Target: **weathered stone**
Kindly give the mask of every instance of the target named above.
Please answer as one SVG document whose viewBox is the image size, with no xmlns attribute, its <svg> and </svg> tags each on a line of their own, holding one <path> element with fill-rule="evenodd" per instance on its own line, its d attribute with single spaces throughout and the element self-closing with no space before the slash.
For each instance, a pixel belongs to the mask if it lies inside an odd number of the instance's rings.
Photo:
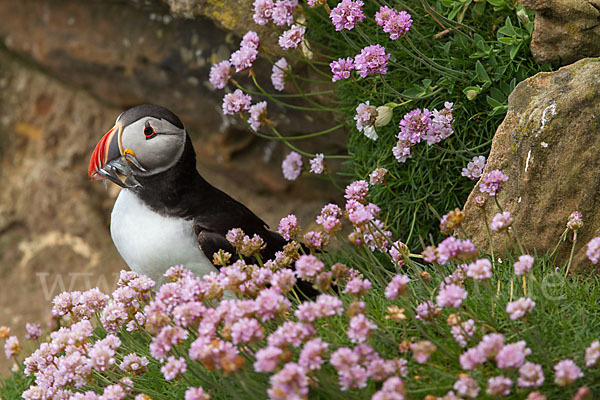
<svg viewBox="0 0 600 400">
<path fill-rule="evenodd" d="M 523 244 L 529 252 L 551 250 L 556 246 L 570 214 L 576 210 L 582 213 L 585 225 L 580 231 L 575 251 L 575 266 L 584 267 L 592 265 L 585 257 L 585 244 L 600 233 L 600 220 L 597 213 L 600 208 L 600 181 L 598 177 L 600 169 L 600 58 L 582 60 L 551 73 L 540 73 L 520 83 L 509 97 L 509 109 L 492 142 L 492 147 L 484 173 L 499 169 L 510 177 L 498 197 L 501 205 L 505 211 L 510 211 L 515 220 L 514 226 Z M 480 194 L 478 183 L 463 208 L 467 216 L 463 223 L 467 232 L 473 236 L 476 245 L 487 248 L 488 243 L 485 225 L 482 218 L 482 211 L 474 203 L 474 197 Z M 495 249 L 502 251 L 506 250 L 507 241 L 505 233 L 492 233 Z M 557 254 L 560 261 L 567 261 L 571 246 L 571 234 L 566 243 L 562 243 Z M 499 210 L 491 199 L 486 207 L 488 223 Z"/>
<path fill-rule="evenodd" d="M 538 63 L 550 63 L 554 65 L 566 65 L 586 57 L 595 57 L 600 56 L 600 2 L 596 0 L 524 0 L 520 2 L 525 8 L 536 10 L 533 36 L 531 46 L 531 52 Z"/>
</svg>

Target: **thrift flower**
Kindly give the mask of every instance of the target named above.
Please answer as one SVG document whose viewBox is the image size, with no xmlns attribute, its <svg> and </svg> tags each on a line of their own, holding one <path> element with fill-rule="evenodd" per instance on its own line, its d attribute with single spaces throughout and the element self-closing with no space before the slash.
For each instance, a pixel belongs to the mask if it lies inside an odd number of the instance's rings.
<svg viewBox="0 0 600 400">
<path fill-rule="evenodd" d="M 492 274 L 492 266 L 491 262 L 487 259 L 480 259 L 468 265 L 467 276 L 468 276 L 476 280 L 483 280 L 491 278 Z"/>
<path fill-rule="evenodd" d="M 209 74 L 209 82 L 217 89 L 223 89 L 231 77 L 231 64 L 228 60 L 224 60 L 217 64 L 212 65 Z"/>
<path fill-rule="evenodd" d="M 410 279 L 407 275 L 397 275 L 392 278 L 391 282 L 387 286 L 385 290 L 385 297 L 392 299 L 396 299 L 398 296 L 403 294 L 407 290 L 408 286 L 407 286 Z"/>
<path fill-rule="evenodd" d="M 370 173 L 369 178 L 369 182 L 371 185 L 382 184 L 384 183 L 384 180 L 387 173 L 387 169 L 383 168 L 377 168 L 372 172 Z"/>
<path fill-rule="evenodd" d="M 361 8 L 364 4 L 361 0 L 343 0 L 333 9 L 332 9 L 329 16 L 337 31 L 340 31 L 344 29 L 350 30 L 354 28 L 356 24 L 362 21 L 365 17 L 365 16 Z"/>
<path fill-rule="evenodd" d="M 324 263 L 322 262 L 316 257 L 312 255 L 301 255 L 299 259 L 297 260 L 295 265 L 296 269 L 295 270 L 297 277 L 309 281 L 314 281 L 317 275 L 322 271 L 324 267 Z"/>
<path fill-rule="evenodd" d="M 332 82 L 336 82 L 336 81 L 349 78 L 352 70 L 354 69 L 354 58 L 349 57 L 345 59 L 344 58 L 340 58 L 337 60 L 330 63 L 330 66 L 332 74 Z"/>
<path fill-rule="evenodd" d="M 293 362 L 289 362 L 278 372 L 270 377 L 270 382 L 271 386 L 267 391 L 270 400 L 302 399 L 308 397 L 309 387 L 309 380 L 306 374 L 305 368 Z"/>
<path fill-rule="evenodd" d="M 486 161 L 486 157 L 482 156 L 474 156 L 472 161 L 467 164 L 467 167 L 462 169 L 461 175 L 470 179 L 475 180 L 481 177 Z"/>
<path fill-rule="evenodd" d="M 119 367 L 122 371 L 137 374 L 141 373 L 145 371 L 149 361 L 146 357 L 137 355 L 136 353 L 131 353 L 123 357 L 123 361 L 119 365 Z"/>
<path fill-rule="evenodd" d="M 205 392 L 203 388 L 201 387 L 191 387 L 186 391 L 184 397 L 185 395 L 184 400 L 209 400 L 210 398 L 209 394 Z"/>
<path fill-rule="evenodd" d="M 445 102 L 444 107 L 441 111 L 436 109 L 432 112 L 432 118 L 430 127 L 427 133 L 424 137 L 428 145 L 432 145 L 441 141 L 447 138 L 453 134 L 453 130 L 452 126 L 453 118 L 452 111 L 453 103 Z"/>
<path fill-rule="evenodd" d="M 578 211 L 575 211 L 569 216 L 567 224 L 567 228 L 576 232 L 577 231 L 583 227 L 583 223 L 582 216 Z"/>
<path fill-rule="evenodd" d="M 6 359 L 9 359 L 19 354 L 21 350 L 20 344 L 18 338 L 15 336 L 10 336 L 6 341 L 4 346 Z"/>
<path fill-rule="evenodd" d="M 531 270 L 534 262 L 534 258 L 532 256 L 528 255 L 520 255 L 518 261 L 514 263 L 513 268 L 514 266 L 514 273 L 517 275 L 523 275 L 528 274 Z"/>
<path fill-rule="evenodd" d="M 438 346 L 429 341 L 425 340 L 410 344 L 410 350 L 412 351 L 414 360 L 421 364 L 426 363 L 434 352 L 435 352 Z"/>
<path fill-rule="evenodd" d="M 310 163 L 310 172 L 317 174 L 322 174 L 324 171 L 324 155 L 321 153 L 317 153 L 314 158 L 313 158 L 309 161 Z"/>
<path fill-rule="evenodd" d="M 450 211 L 441 218 L 440 223 L 440 229 L 441 233 L 445 235 L 449 235 L 456 231 L 464 219 L 465 215 L 463 211 L 458 208 L 454 210 Z"/>
<path fill-rule="evenodd" d="M 404 163 L 407 159 L 412 157 L 411 150 L 411 143 L 407 141 L 403 140 L 398 140 L 396 146 L 392 148 L 392 152 L 394 156 L 399 163 Z"/>
<path fill-rule="evenodd" d="M 366 294 L 371 288 L 371 282 L 366 279 L 355 278 L 346 283 L 344 293 L 352 295 L 356 297 L 360 297 Z"/>
<path fill-rule="evenodd" d="M 428 301 L 419 304 L 416 308 L 417 313 L 416 318 L 426 322 L 430 321 L 440 316 L 442 310 L 430 300 L 426 300 Z"/>
<path fill-rule="evenodd" d="M 361 50 L 360 54 L 356 55 L 354 59 L 354 67 L 362 78 L 366 78 L 367 76 L 387 73 L 387 63 L 390 55 L 385 53 L 385 48 L 378 44 L 367 46 Z"/>
<path fill-rule="evenodd" d="M 231 54 L 230 59 L 230 64 L 234 67 L 236 72 L 240 72 L 246 69 L 251 68 L 258 54 L 257 48 L 245 46 L 247 47 L 242 47 L 238 50 Z"/>
<path fill-rule="evenodd" d="M 513 384 L 512 380 L 503 376 L 499 376 L 495 377 L 489 378 L 488 383 L 488 387 L 486 393 L 492 396 L 507 396 L 510 394 L 510 390 Z"/>
<path fill-rule="evenodd" d="M 167 381 L 174 380 L 180 375 L 187 371 L 187 365 L 183 357 L 178 358 L 178 359 L 171 355 L 168 359 L 166 364 L 161 367 L 161 371 Z"/>
<path fill-rule="evenodd" d="M 490 228 L 493 232 L 497 232 L 507 228 L 513 223 L 513 219 L 509 211 L 505 211 L 501 213 L 497 213 L 493 218 L 490 224 Z"/>
<path fill-rule="evenodd" d="M 274 24 L 278 26 L 291 25 L 293 22 L 293 14 L 298 5 L 298 0 L 277 0 L 274 4 L 272 11 L 272 17 Z"/>
<path fill-rule="evenodd" d="M 586 255 L 590 261 L 594 264 L 597 264 L 600 259 L 600 237 L 596 237 L 589 241 L 587 245 Z"/>
<path fill-rule="evenodd" d="M 570 359 L 566 359 L 561 361 L 554 366 L 555 374 L 555 383 L 560 386 L 564 386 L 572 384 L 576 380 L 584 376 L 580 368 Z"/>
<path fill-rule="evenodd" d="M 595 367 L 600 359 L 600 343 L 597 339 L 596 341 L 592 342 L 590 346 L 586 349 L 585 356 L 586 366 L 589 367 Z"/>
<path fill-rule="evenodd" d="M 261 127 L 267 122 L 267 101 L 263 101 L 252 105 L 249 109 L 249 115 L 248 122 L 253 130 L 256 131 Z"/>
<path fill-rule="evenodd" d="M 241 48 L 246 47 L 250 47 L 256 49 L 259 47 L 260 41 L 259 37 L 257 33 L 253 31 L 248 31 L 243 37 L 241 42 L 240 45 Z"/>
<path fill-rule="evenodd" d="M 264 338 L 264 330 L 257 320 L 253 318 L 241 318 L 234 323 L 231 327 L 231 333 L 232 343 L 236 344 L 243 343 L 247 343 L 258 342 Z"/>
<path fill-rule="evenodd" d="M 377 325 L 371 321 L 363 314 L 358 314 L 351 318 L 349 324 L 347 331 L 347 335 L 351 342 L 356 343 L 364 343 L 367 339 L 371 330 L 376 329 Z"/>
<path fill-rule="evenodd" d="M 258 350 L 255 355 L 256 360 L 253 366 L 256 372 L 273 372 L 277 367 L 279 360 L 283 353 L 283 349 L 282 351 L 281 348 L 273 346 L 269 346 Z"/>
<path fill-rule="evenodd" d="M 522 366 L 525 361 L 525 357 L 531 353 L 530 349 L 526 347 L 526 341 L 519 341 L 519 342 L 507 344 L 498 352 L 495 358 L 497 363 L 498 368 L 504 369 L 505 368 L 518 368 Z"/>
<path fill-rule="evenodd" d="M 375 13 L 375 19 L 378 25 L 382 26 L 384 31 L 385 32 L 390 34 L 390 39 L 395 40 L 401 37 L 409 30 L 412 23 L 411 15 L 405 11 L 401 11 L 399 12 L 394 9 L 391 9 L 387 7 L 381 7 L 379 12 Z"/>
<path fill-rule="evenodd" d="M 310 231 L 305 234 L 304 237 L 305 244 L 311 249 L 318 250 L 322 250 L 326 247 L 329 242 L 329 237 L 327 233 Z"/>
<path fill-rule="evenodd" d="M 470 319 L 468 321 L 459 323 L 451 327 L 451 332 L 455 341 L 462 347 L 466 347 L 468 342 L 473 338 L 476 329 L 474 320 Z"/>
<path fill-rule="evenodd" d="M 273 11 L 274 4 L 273 0 L 255 0 L 253 4 L 254 10 L 253 18 L 255 22 L 259 25 L 265 25 L 271 20 Z"/>
<path fill-rule="evenodd" d="M 325 231 L 330 234 L 335 232 L 341 229 L 341 223 L 340 219 L 342 214 L 340 207 L 335 204 L 330 203 L 324 206 L 321 211 L 320 215 L 316 219 L 316 223 L 322 226 Z"/>
<path fill-rule="evenodd" d="M 372 396 L 371 400 L 404 400 L 405 390 L 403 381 L 399 378 L 394 376 L 388 378 L 383 384 L 380 390 Z"/>
<path fill-rule="evenodd" d="M 375 106 L 369 105 L 369 101 L 365 102 L 367 103 L 362 103 L 357 106 L 356 110 L 356 114 L 354 118 L 357 122 L 356 121 L 356 126 L 359 131 L 363 131 L 365 128 L 373 126 L 375 122 L 377 115 L 377 111 Z"/>
<path fill-rule="evenodd" d="M 520 319 L 532 310 L 535 306 L 535 302 L 528 298 L 521 298 L 513 302 L 509 302 L 506 307 L 506 312 L 510 314 L 510 319 L 513 320 Z"/>
<path fill-rule="evenodd" d="M 282 218 L 279 223 L 278 232 L 282 235 L 285 240 L 289 241 L 298 234 L 300 230 L 300 226 L 298 224 L 296 215 L 291 214 L 286 217 Z"/>
<path fill-rule="evenodd" d="M 486 193 L 490 196 L 496 195 L 501 189 L 503 184 L 508 180 L 508 176 L 499 170 L 494 170 L 483 176 L 483 182 L 479 185 L 481 193 Z"/>
<path fill-rule="evenodd" d="M 26 323 L 26 332 L 25 337 L 30 340 L 35 340 L 39 338 L 42 334 L 41 325 L 39 324 Z"/>
<path fill-rule="evenodd" d="M 542 385 L 545 379 L 541 365 L 530 362 L 527 362 L 519 368 L 519 377 L 517 382 L 518 386 L 523 387 L 538 387 Z"/>
<path fill-rule="evenodd" d="M 328 343 L 323 341 L 320 337 L 306 342 L 300 354 L 298 362 L 299 365 L 311 371 L 319 370 L 323 362 L 323 356 L 328 349 Z"/>
<path fill-rule="evenodd" d="M 436 299 L 438 306 L 443 307 L 451 307 L 458 308 L 461 306 L 462 302 L 467 296 L 467 291 L 463 288 L 455 284 L 451 284 L 443 287 L 440 291 Z"/>
<path fill-rule="evenodd" d="M 462 368 L 466 370 L 472 370 L 478 365 L 482 364 L 487 359 L 479 347 L 473 347 L 464 352 L 459 358 L 459 362 Z"/>
<path fill-rule="evenodd" d="M 234 115 L 240 112 L 249 110 L 251 103 L 251 97 L 243 93 L 240 89 L 236 89 L 233 93 L 226 94 L 223 99 L 223 106 L 222 104 L 223 113 L 227 115 L 227 114 Z"/>
<path fill-rule="evenodd" d="M 420 142 L 422 138 L 424 138 L 429 130 L 431 125 L 431 112 L 427 109 L 422 110 L 417 108 L 411 111 L 405 115 L 399 124 L 400 131 L 397 136 L 399 140 L 407 141 L 414 144 Z"/>
<path fill-rule="evenodd" d="M 453 387 L 457 392 L 459 396 L 470 398 L 475 398 L 479 395 L 480 390 L 479 386 L 475 380 L 470 377 L 466 375 L 462 375 L 458 381 L 456 381 Z"/>
<path fill-rule="evenodd" d="M 368 193 L 368 183 L 363 180 L 359 180 L 351 183 L 352 184 L 347 185 L 345 189 L 345 193 L 344 197 L 348 200 L 354 200 L 358 202 L 364 202 Z"/>
<path fill-rule="evenodd" d="M 283 91 L 285 87 L 285 78 L 286 74 L 290 69 L 287 62 L 285 58 L 281 58 L 274 64 L 272 69 L 271 80 L 274 88 L 279 91 Z"/>
<path fill-rule="evenodd" d="M 305 28 L 301 27 L 297 25 L 293 25 L 290 29 L 286 31 L 281 35 L 279 39 L 279 43 L 280 47 L 284 50 L 293 49 L 297 48 L 300 43 L 304 40 Z"/>
<path fill-rule="evenodd" d="M 290 180 L 296 180 L 300 176 L 301 172 L 302 164 L 302 160 L 301 155 L 293 151 L 291 151 L 282 162 L 282 171 L 285 179 Z"/>
</svg>

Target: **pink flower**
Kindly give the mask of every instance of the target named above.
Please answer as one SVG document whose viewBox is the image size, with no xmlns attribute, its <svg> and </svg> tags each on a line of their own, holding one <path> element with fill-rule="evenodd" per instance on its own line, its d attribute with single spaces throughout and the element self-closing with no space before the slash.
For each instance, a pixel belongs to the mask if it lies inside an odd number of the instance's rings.
<svg viewBox="0 0 600 400">
<path fill-rule="evenodd" d="M 301 255 L 295 264 L 297 277 L 309 281 L 314 281 L 317 275 L 322 271 L 324 267 L 324 263 L 322 262 L 316 257 L 312 255 Z"/>
<path fill-rule="evenodd" d="M 310 161 L 310 172 L 317 174 L 322 174 L 324 171 L 324 155 L 321 153 L 316 153 L 314 159 L 313 157 Z"/>
<path fill-rule="evenodd" d="M 209 82 L 217 89 L 223 89 L 231 77 L 231 64 L 228 60 L 224 60 L 217 64 L 212 65 L 209 75 Z"/>
<path fill-rule="evenodd" d="M 288 64 L 285 58 L 281 58 L 273 65 L 271 79 L 274 88 L 279 91 L 283 91 L 285 87 L 285 78 L 286 74 L 290 71 Z"/>
<path fill-rule="evenodd" d="M 486 358 L 485 356 L 479 347 L 473 347 L 464 352 L 459 358 L 459 362 L 462 368 L 466 370 L 473 370 L 476 366 L 481 364 L 485 362 Z"/>
<path fill-rule="evenodd" d="M 404 259 L 403 254 L 408 254 L 408 248 L 405 244 L 400 241 L 397 241 L 393 243 L 388 252 L 391 257 L 393 262 L 396 267 L 402 267 L 404 264 Z"/>
<path fill-rule="evenodd" d="M 149 361 L 146 357 L 137 355 L 136 353 L 131 353 L 123 357 L 123 361 L 119 364 L 119 368 L 123 371 L 126 372 L 139 374 L 141 372 L 145 371 L 146 367 L 149 363 Z"/>
<path fill-rule="evenodd" d="M 259 25 L 265 25 L 271 20 L 274 6 L 273 0 L 255 0 L 253 4 L 254 8 L 254 12 L 253 17 L 254 21 Z"/>
<path fill-rule="evenodd" d="M 481 340 L 477 347 L 481 352 L 485 359 L 494 359 L 496 356 L 504 346 L 504 338 L 501 334 L 493 333 L 484 336 Z"/>
<path fill-rule="evenodd" d="M 572 230 L 576 232 L 577 231 L 583 227 L 583 223 L 582 216 L 578 211 L 574 211 L 569 217 L 566 225 L 568 229 Z"/>
<path fill-rule="evenodd" d="M 416 308 L 417 315 L 416 318 L 421 320 L 425 322 L 430 321 L 440 316 L 442 310 L 430 300 L 419 304 Z"/>
<path fill-rule="evenodd" d="M 490 225 L 490 229 L 495 232 L 508 228 L 513 222 L 513 219 L 509 211 L 505 211 L 501 213 L 498 213 L 494 216 Z"/>
<path fill-rule="evenodd" d="M 349 78 L 352 70 L 354 69 L 354 58 L 349 57 L 345 59 L 344 58 L 340 58 L 337 60 L 330 63 L 330 66 L 332 74 L 332 82 L 336 82 L 336 81 Z"/>
<path fill-rule="evenodd" d="M 180 375 L 187 371 L 187 365 L 183 357 L 177 358 L 171 355 L 168 359 L 166 364 L 161 367 L 161 371 L 167 381 L 174 380 Z"/>
<path fill-rule="evenodd" d="M 467 291 L 463 288 L 455 284 L 451 284 L 443 287 L 440 291 L 436 299 L 438 306 L 443 307 L 451 307 L 458 308 L 461 306 L 462 302 L 468 295 Z"/>
<path fill-rule="evenodd" d="M 5 351 L 5 355 L 7 359 L 14 357 L 20 353 L 21 349 L 19 341 L 17 337 L 15 336 L 10 336 L 6 341 L 4 347 Z"/>
<path fill-rule="evenodd" d="M 279 223 L 278 232 L 282 235 L 284 239 L 289 241 L 299 233 L 300 229 L 297 220 L 297 216 L 291 214 L 286 217 L 282 218 Z"/>
<path fill-rule="evenodd" d="M 315 338 L 306 342 L 299 356 L 298 363 L 301 366 L 311 371 L 318 370 L 320 369 L 323 362 L 323 358 L 322 358 L 328 349 L 328 343 L 319 338 Z"/>
<path fill-rule="evenodd" d="M 475 380 L 468 376 L 463 376 L 457 381 L 456 381 L 453 387 L 457 392 L 459 396 L 470 398 L 476 398 L 480 392 L 480 388 Z"/>
<path fill-rule="evenodd" d="M 90 350 L 89 349 L 88 355 L 90 359 L 89 365 L 94 369 L 98 371 L 104 371 L 114 364 L 115 364 L 116 360 L 114 357 L 117 349 L 120 345 L 120 341 L 115 335 L 109 335 L 104 339 L 96 342 Z"/>
<path fill-rule="evenodd" d="M 274 5 L 272 12 L 273 23 L 278 26 L 291 25 L 293 22 L 293 14 L 298 4 L 298 0 L 278 0 Z"/>
<path fill-rule="evenodd" d="M 437 262 L 442 265 L 445 265 L 448 261 L 455 260 L 461 261 L 471 259 L 477 256 L 478 252 L 473 243 L 469 239 L 461 240 L 453 236 L 449 236 L 438 244 L 436 251 L 437 255 Z"/>
<path fill-rule="evenodd" d="M 467 164 L 467 167 L 462 169 L 461 175 L 470 179 L 475 180 L 481 177 L 484 167 L 485 169 L 486 158 L 483 156 L 474 156 L 472 161 Z"/>
<path fill-rule="evenodd" d="M 588 242 L 587 247 L 586 255 L 590 261 L 594 264 L 597 264 L 600 259 L 600 237 L 596 237 L 594 238 Z"/>
<path fill-rule="evenodd" d="M 293 151 L 286 156 L 286 157 L 282 163 L 282 169 L 285 179 L 290 180 L 296 180 L 300 175 L 302 167 L 302 160 L 301 155 Z"/>
<path fill-rule="evenodd" d="M 252 48 L 257 49 L 260 43 L 260 41 L 259 37 L 257 33 L 253 31 L 248 31 L 243 37 L 241 42 L 240 44 L 240 48 L 244 47 L 248 47 Z"/>
<path fill-rule="evenodd" d="M 326 232 L 321 232 L 309 231 L 304 235 L 304 239 L 305 243 L 309 248 L 318 250 L 322 250 L 326 247 L 329 242 L 329 236 Z"/>
<path fill-rule="evenodd" d="M 256 359 L 254 365 L 254 369 L 258 372 L 273 372 L 276 368 L 283 351 L 281 348 L 273 346 L 268 346 L 257 351 L 255 355 Z"/>
<path fill-rule="evenodd" d="M 535 306 L 535 302 L 528 298 L 521 298 L 513 302 L 509 302 L 506 307 L 506 312 L 510 314 L 510 319 L 513 320 L 520 319 L 532 310 Z"/>
<path fill-rule="evenodd" d="M 230 59 L 230 64 L 234 67 L 236 72 L 240 72 L 246 69 L 251 68 L 258 54 L 258 50 L 253 47 L 245 46 L 247 47 L 242 47 L 238 50 L 231 54 Z"/>
<path fill-rule="evenodd" d="M 294 272 L 290 269 L 282 269 L 274 273 L 270 281 L 271 285 L 280 289 L 281 293 L 288 293 L 292 289 L 296 282 L 296 278 Z"/>
<path fill-rule="evenodd" d="M 345 391 L 351 388 L 354 389 L 360 389 L 365 387 L 367 383 L 368 375 L 367 369 L 360 364 L 361 358 L 362 358 L 358 351 L 354 351 L 346 347 L 341 347 L 331 354 L 330 361 L 331 365 L 336 369 L 338 373 L 339 383 L 342 391 Z"/>
<path fill-rule="evenodd" d="M 290 344 L 294 346 L 299 346 L 307 339 L 315 334 L 315 329 L 312 325 L 300 322 L 286 321 L 273 332 L 267 339 L 267 343 L 271 346 L 282 347 Z"/>
<path fill-rule="evenodd" d="M 514 263 L 513 268 L 514 266 L 514 273 L 517 275 L 523 275 L 528 274 L 531 270 L 534 262 L 534 258 L 532 256 L 528 255 L 520 255 L 518 261 Z"/>
<path fill-rule="evenodd" d="M 503 376 L 499 376 L 495 377 L 489 378 L 488 383 L 488 387 L 486 393 L 492 396 L 507 396 L 510 394 L 510 390 L 513 384 L 512 380 Z"/>
<path fill-rule="evenodd" d="M 456 325 L 452 326 L 451 332 L 455 341 L 462 347 L 466 347 L 467 342 L 471 340 L 475 333 L 475 324 L 474 320 L 470 319 L 465 322 L 462 322 Z"/>
<path fill-rule="evenodd" d="M 270 400 L 275 400 L 302 399 L 307 397 L 309 390 L 309 380 L 306 374 L 306 369 L 296 363 L 290 362 L 283 367 L 283 369 L 270 377 L 270 382 L 271 386 L 267 391 Z"/>
<path fill-rule="evenodd" d="M 405 115 L 399 124 L 400 131 L 397 136 L 399 140 L 407 141 L 414 144 L 419 143 L 427 134 L 431 125 L 431 112 L 427 109 L 422 110 L 417 108 L 411 111 Z"/>
<path fill-rule="evenodd" d="M 226 94 L 223 99 L 223 106 L 222 104 L 223 113 L 226 114 L 234 115 L 240 112 L 247 111 L 249 110 L 251 103 L 251 97 L 243 93 L 240 89 L 236 89 L 233 93 Z"/>
<path fill-rule="evenodd" d="M 205 392 L 203 388 L 201 387 L 190 387 L 185 393 L 185 395 L 184 400 L 209 400 L 210 398 L 209 394 Z"/>
<path fill-rule="evenodd" d="M 256 314 L 263 322 L 273 318 L 277 315 L 283 314 L 288 311 L 291 305 L 288 299 L 273 288 L 262 290 L 255 300 L 256 308 Z"/>
<path fill-rule="evenodd" d="M 356 297 L 360 297 L 366 294 L 371 288 L 371 282 L 366 279 L 355 278 L 346 283 L 344 293 L 352 295 Z"/>
<path fill-rule="evenodd" d="M 476 280 L 482 280 L 491 278 L 492 274 L 491 268 L 492 268 L 491 262 L 487 259 L 480 259 L 468 265 L 467 276 L 468 276 Z"/>
<path fill-rule="evenodd" d="M 410 350 L 412 351 L 414 360 L 421 364 L 426 363 L 434 352 L 435 352 L 438 346 L 429 341 L 425 340 L 410 344 Z"/>
<path fill-rule="evenodd" d="M 264 338 L 264 331 L 262 327 L 256 319 L 252 318 L 241 318 L 231 326 L 231 335 L 233 344 L 245 343 L 258 342 Z"/>
<path fill-rule="evenodd" d="M 388 171 L 384 168 L 376 168 L 369 176 L 370 181 L 369 182 L 371 185 L 382 184 L 384 183 L 384 179 Z"/>
<path fill-rule="evenodd" d="M 26 332 L 25 337 L 30 340 L 35 340 L 39 338 L 42 334 L 41 325 L 39 324 L 26 323 Z"/>
<path fill-rule="evenodd" d="M 538 387 L 542 385 L 545 379 L 541 365 L 530 362 L 525 362 L 519 369 L 519 377 L 517 382 L 519 387 Z"/>
<path fill-rule="evenodd" d="M 359 202 L 363 202 L 368 194 L 368 183 L 363 180 L 359 180 L 353 182 L 347 186 L 346 185 L 345 191 L 345 195 L 344 197 L 348 200 L 354 200 Z"/>
<path fill-rule="evenodd" d="M 344 29 L 350 30 L 354 28 L 356 24 L 362 21 L 365 17 L 365 16 L 361 8 L 364 4 L 361 0 L 351 1 L 353 0 L 343 0 L 333 9 L 332 9 L 329 16 L 337 31 L 340 31 Z"/>
<path fill-rule="evenodd" d="M 412 157 L 411 152 L 411 143 L 407 141 L 403 140 L 398 140 L 397 145 L 392 148 L 392 152 L 394 156 L 399 163 L 404 163 L 408 159 Z"/>
<path fill-rule="evenodd" d="M 383 27 L 384 32 L 389 33 L 391 40 L 396 40 L 405 34 L 410 28 L 413 22 L 409 13 L 405 11 L 398 12 L 394 9 L 390 9 L 389 7 L 383 6 L 375 15 L 375 19 L 378 25 Z"/>
<path fill-rule="evenodd" d="M 369 377 L 375 381 L 382 381 L 396 375 L 399 375 L 403 377 L 407 376 L 408 373 L 407 360 L 402 358 L 393 360 L 387 360 L 379 358 L 376 358 L 369 363 L 368 369 L 367 374 L 368 372 Z"/>
<path fill-rule="evenodd" d="M 354 118 L 357 121 L 356 124 L 358 131 L 362 131 L 368 127 L 372 127 L 375 123 L 376 118 L 378 114 L 376 107 L 369 104 L 369 100 L 364 103 L 360 103 L 356 109 L 356 114 Z"/>
<path fill-rule="evenodd" d="M 361 77 L 365 78 L 370 75 L 383 74 L 387 74 L 387 63 L 390 55 L 385 53 L 385 48 L 378 44 L 368 46 L 362 49 L 360 54 L 355 56 L 354 61 L 355 68 Z"/>
<path fill-rule="evenodd" d="M 256 131 L 262 127 L 267 121 L 267 102 L 263 101 L 252 105 L 249 109 L 249 115 L 248 122 L 253 130 Z"/>
<path fill-rule="evenodd" d="M 406 275 L 395 275 L 387 286 L 385 290 L 385 297 L 392 299 L 396 299 L 398 296 L 403 294 L 407 290 L 408 286 L 408 282 L 410 282 L 410 278 Z"/>
<path fill-rule="evenodd" d="M 525 361 L 525 357 L 531 353 L 530 349 L 526 347 L 526 341 L 519 341 L 519 342 L 507 344 L 498 352 L 495 358 L 498 368 L 504 369 L 505 368 L 518 368 L 522 366 Z"/>
<path fill-rule="evenodd" d="M 293 49 L 297 48 L 300 43 L 304 40 L 305 28 L 301 27 L 297 25 L 293 25 L 290 29 L 286 31 L 281 35 L 279 39 L 279 43 L 280 47 L 284 50 Z"/>
<path fill-rule="evenodd" d="M 597 365 L 598 361 L 599 359 L 600 361 L 600 343 L 597 339 L 596 341 L 592 342 L 590 346 L 586 348 L 585 355 L 586 366 L 589 367 L 593 367 Z"/>
<path fill-rule="evenodd" d="M 368 338 L 370 331 L 376 329 L 377 325 L 371 321 L 363 314 L 358 314 L 351 318 L 347 331 L 347 335 L 351 342 L 356 343 L 364 343 Z"/>
<path fill-rule="evenodd" d="M 152 340 L 149 346 L 150 354 L 155 358 L 159 360 L 164 360 L 172 348 L 188 337 L 188 332 L 180 327 L 166 326 L 161 329 L 161 331 Z"/>
<path fill-rule="evenodd" d="M 499 170 L 494 170 L 483 176 L 483 181 L 480 185 L 480 190 L 482 193 L 486 193 L 492 196 L 496 195 L 501 189 L 504 183 L 508 180 L 508 176 Z"/>
<path fill-rule="evenodd" d="M 371 400 L 404 400 L 405 389 L 403 381 L 397 377 L 389 377 L 383 384 L 381 389 L 372 396 Z"/>
<path fill-rule="evenodd" d="M 561 361 L 554 366 L 555 374 L 555 383 L 560 386 L 564 386 L 572 384 L 576 380 L 583 377 L 584 375 L 581 370 L 571 359 L 566 359 Z"/>
</svg>

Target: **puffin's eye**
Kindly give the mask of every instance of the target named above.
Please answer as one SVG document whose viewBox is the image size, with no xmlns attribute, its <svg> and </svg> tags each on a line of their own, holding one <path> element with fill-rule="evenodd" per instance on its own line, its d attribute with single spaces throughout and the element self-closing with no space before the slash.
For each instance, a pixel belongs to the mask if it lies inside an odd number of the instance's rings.
<svg viewBox="0 0 600 400">
<path fill-rule="evenodd" d="M 146 121 L 144 130 L 144 134 L 147 140 L 152 138 L 156 136 L 157 135 L 153 128 L 151 126 L 149 122 L 150 121 Z"/>
</svg>

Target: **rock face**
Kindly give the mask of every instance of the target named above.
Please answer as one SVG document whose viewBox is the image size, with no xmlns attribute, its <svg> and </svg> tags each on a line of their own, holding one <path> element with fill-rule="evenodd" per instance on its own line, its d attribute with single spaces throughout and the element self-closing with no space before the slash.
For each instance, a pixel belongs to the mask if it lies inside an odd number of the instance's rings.
<svg viewBox="0 0 600 400">
<path fill-rule="evenodd" d="M 525 8 L 536 10 L 533 36 L 531 46 L 532 54 L 538 63 L 550 63 L 554 65 L 566 65 L 586 57 L 595 57 L 600 56 L 600 3 L 596 0 L 524 0 L 520 2 Z"/>
<path fill-rule="evenodd" d="M 592 265 L 585 257 L 585 244 L 594 237 L 600 235 L 600 221 L 596 218 L 600 204 L 600 72 L 600 58 L 582 60 L 551 73 L 540 73 L 520 83 L 509 97 L 509 108 L 505 119 L 498 129 L 494 139 L 484 174 L 495 169 L 500 169 L 510 177 L 498 197 L 501 205 L 505 211 L 510 211 L 515 220 L 514 226 L 527 250 L 531 252 L 534 248 L 541 252 L 555 247 L 572 211 L 582 212 L 585 224 L 579 233 L 575 256 L 575 267 L 584 267 Z M 470 195 L 464 208 L 467 217 L 463 223 L 467 232 L 473 236 L 476 245 L 487 248 L 488 242 L 481 209 L 474 204 L 474 197 L 480 194 L 478 184 Z M 506 249 L 506 235 L 502 233 L 492 233 L 495 249 Z M 559 247 L 558 257 L 560 261 L 567 261 L 571 245 L 570 239 Z M 493 201 L 489 201 L 486 207 L 488 223 L 499 210 Z"/>
</svg>

